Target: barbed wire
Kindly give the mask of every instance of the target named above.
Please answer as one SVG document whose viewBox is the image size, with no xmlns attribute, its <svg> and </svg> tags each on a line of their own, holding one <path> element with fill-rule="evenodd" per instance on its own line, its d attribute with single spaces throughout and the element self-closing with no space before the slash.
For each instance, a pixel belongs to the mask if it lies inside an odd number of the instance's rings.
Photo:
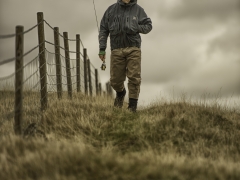
<svg viewBox="0 0 240 180">
<path fill-rule="evenodd" d="M 0 39 L 6 38 L 15 37 L 16 35 L 25 34 L 29 32 L 35 28 L 40 24 L 44 22 L 53 30 L 55 31 L 55 29 L 45 20 L 44 20 L 40 22 L 31 28 L 26 31 L 22 32 L 23 33 L 4 35 L 0 35 Z M 0 65 L 2 65 L 13 61 L 16 60 L 16 57 L 8 59 L 1 61 L 0 60 Z M 26 53 L 21 57 L 23 57 L 27 55 L 37 48 L 37 47 L 41 46 L 39 45 L 35 47 Z M 59 35 L 64 39 L 66 39 L 62 34 L 58 32 Z M 44 41 L 47 43 L 55 46 L 56 45 L 50 42 L 46 41 Z M 68 39 L 66 40 L 72 41 L 76 41 L 76 39 Z M 84 49 L 84 46 L 82 40 L 80 39 L 81 44 Z M 70 51 L 68 52 L 71 53 L 76 53 L 78 52 Z M 65 52 L 65 48 L 64 48 L 60 46 L 60 48 L 64 50 Z M 83 58 L 83 55 L 80 51 L 80 53 Z M 87 58 L 89 59 L 89 57 L 87 54 Z"/>
<path fill-rule="evenodd" d="M 9 75 L 4 77 L 0 77 L 0 81 L 2 81 L 10 78 L 15 75 L 15 72 Z"/>
<path fill-rule="evenodd" d="M 33 59 L 33 60 L 26 64 L 23 68 L 24 68 L 34 61 L 37 57 L 45 51 L 46 51 L 51 54 L 55 54 L 57 53 L 53 53 L 49 51 L 45 48 L 45 50 L 38 54 L 38 56 Z M 44 43 L 44 42 L 40 44 L 33 48 L 23 55 L 21 56 L 23 57 L 27 55 Z M 0 62 L 1 63 L 0 65 L 4 64 L 8 62 L 10 62 L 16 59 L 17 58 L 12 58 L 9 60 L 10 59 L 6 60 Z M 13 77 L 16 72 L 6 77 L 0 78 L 0 80 L 5 80 L 9 78 Z M 23 83 L 23 84 L 33 77 L 38 71 L 37 71 L 34 73 L 26 79 L 25 80 Z M 93 64 L 91 63 L 92 68 L 93 66 L 93 69 L 91 68 L 91 75 L 94 75 L 94 72 L 92 70 L 94 70 L 94 68 L 95 68 Z M 77 65 L 76 67 L 69 68 L 67 68 L 72 70 L 78 68 Z M 75 73 L 76 74 L 71 76 L 72 78 L 77 76 L 75 71 L 71 71 Z M 52 65 L 56 66 L 56 64 L 53 64 L 47 63 L 47 65 L 54 66 Z M 44 41 L 53 45 L 54 45 L 54 44 L 47 41 Z M 62 74 L 63 77 L 67 77 L 69 76 L 65 75 Z M 83 73 L 80 73 L 81 78 L 83 75 Z M 60 67 L 66 69 L 66 67 L 64 66 Z M 55 75 L 51 75 L 52 77 L 57 76 Z M 93 79 L 96 77 L 92 76 L 92 80 Z M 83 70 L 83 68 L 81 65 L 81 70 Z M 64 59 L 65 57 L 60 54 Z M 75 59 L 70 59 L 73 60 L 77 60 Z M 46 75 L 50 76 L 49 74 Z M 65 50 L 64 47 L 63 49 Z M 74 51 L 69 51 L 72 52 Z M 76 53 L 75 51 L 74 53 Z M 41 68 L 40 66 L 39 68 Z"/>
<path fill-rule="evenodd" d="M 10 38 L 14 37 L 18 35 L 22 35 L 27 33 L 31 31 L 35 28 L 39 26 L 37 25 L 39 25 L 44 21 L 42 21 L 40 22 L 34 26 L 27 30 L 21 33 L 10 34 L 6 35 L 0 35 L 0 39 L 3 39 Z"/>
<path fill-rule="evenodd" d="M 59 37 L 60 35 L 63 39 L 71 41 L 76 41 L 76 39 L 72 39 L 66 38 L 60 33 L 58 31 Z M 44 21 L 53 31 L 58 32 L 56 31 L 55 30 L 45 19 Z"/>
<path fill-rule="evenodd" d="M 65 51 L 70 52 L 68 53 L 73 53 L 77 54 L 78 52 L 73 51 L 69 51 L 68 49 L 68 51 L 64 48 L 60 46 L 57 46 L 58 47 Z M 45 40 L 45 42 L 51 45 L 56 46 L 54 43 L 48 42 L 50 41 Z M 81 53 L 81 52 L 79 53 L 83 56 Z"/>
<path fill-rule="evenodd" d="M 41 52 L 34 58 L 26 64 L 20 69 L 9 75 L 4 77 L 0 77 L 0 81 L 8 79 L 14 76 L 16 73 L 25 68 L 28 66 L 29 66 L 29 64 L 33 63 L 35 60 L 36 59 L 46 50 L 44 50 Z"/>
<path fill-rule="evenodd" d="M 48 74 L 48 73 L 46 74 L 50 77 L 56 77 L 60 75 L 60 76 L 65 77 L 77 77 L 76 73 L 75 75 L 67 76 L 69 75 L 57 74 Z"/>
<path fill-rule="evenodd" d="M 65 38 L 62 34 L 58 32 L 45 20 L 44 21 L 51 29 L 59 34 L 59 37 L 60 35 L 63 39 L 71 41 L 78 41 L 75 39 L 69 39 Z M 84 48 L 84 46 L 82 41 L 80 38 L 80 42 L 83 48 Z"/>
<path fill-rule="evenodd" d="M 30 77 L 31 78 L 39 72 L 38 68 L 37 70 L 28 77 L 26 78 L 25 79 L 16 89 L 17 92 L 21 87 L 22 86 L 28 81 L 29 81 Z M 45 74 L 43 77 L 39 78 L 39 82 L 44 78 L 47 76 Z"/>
<path fill-rule="evenodd" d="M 43 44 L 44 42 L 40 44 L 30 50 L 18 58 L 22 58 L 29 54 Z M 2 65 L 13 61 L 16 60 L 16 57 L 8 59 L 1 61 L 0 60 L 0 65 Z"/>
<path fill-rule="evenodd" d="M 40 69 L 46 64 L 44 64 L 38 68 L 37 69 L 37 70 L 30 75 L 31 76 L 26 77 L 24 81 L 22 82 L 22 86 L 23 85 L 33 77 L 34 77 L 34 76 L 39 74 L 39 69 Z M 32 60 L 26 64 L 24 65 L 22 69 L 26 68 L 28 66 L 35 61 L 36 61 L 36 60 L 40 55 L 41 54 L 45 51 L 47 51 L 45 48 L 45 50 L 38 54 L 39 55 Z M 73 63 L 73 67 L 67 69 L 71 69 L 73 74 L 70 77 L 72 78 L 76 78 L 77 76 L 76 72 L 72 70 L 75 69 L 79 66 L 75 66 L 77 65 Z M 44 77 L 39 78 L 37 79 L 41 79 L 38 81 L 41 81 L 45 76 L 49 77 L 52 76 L 50 77 L 55 77 L 57 76 L 56 72 L 54 75 L 52 74 L 47 73 Z M 95 74 L 92 67 L 91 70 L 91 77 L 94 82 L 95 76 Z M 51 66 L 56 67 L 56 64 L 46 62 L 46 63 L 50 68 Z M 68 75 L 64 75 L 64 73 L 60 75 L 65 78 L 69 77 L 69 76 Z M 82 77 L 83 77 L 83 73 L 81 73 L 82 71 L 80 71 L 80 74 L 78 74 Z M 13 74 L 8 76 L 9 77 L 13 77 L 16 72 L 14 73 Z M 60 67 L 66 69 L 65 65 Z M 62 83 L 62 85 L 66 85 L 69 83 Z M 7 79 L 7 77 L 4 78 L 0 79 L 0 80 Z M 33 85 L 34 88 L 38 86 L 39 85 Z M 74 82 L 73 81 L 72 85 L 76 84 L 76 82 Z M 90 65 L 93 67 L 95 67 L 92 64 Z M 84 70 L 82 69 L 83 67 L 81 66 L 81 69 Z M 74 80 L 76 81 L 76 79 Z"/>
<path fill-rule="evenodd" d="M 1 85 L 4 84 L 10 87 L 14 87 L 11 91 L 18 90 L 22 87 L 24 91 L 23 100 L 24 101 L 23 108 L 23 112 L 24 116 L 30 115 L 33 118 L 27 118 L 34 122 L 40 123 L 41 117 L 41 102 L 46 98 L 47 94 L 51 94 L 51 92 L 57 92 L 57 78 L 58 74 L 56 74 L 56 63 L 52 63 L 55 59 L 51 54 L 56 54 L 49 51 L 45 48 L 42 52 L 38 53 L 38 55 L 23 66 L 19 71 L 24 69 L 24 76 L 21 85 L 17 87 L 15 87 L 15 72 L 5 77 L 0 77 L 1 88 L 5 88 Z M 80 83 L 80 91 L 84 93 L 84 76 L 83 61 L 80 57 L 80 73 L 78 75 L 76 70 L 79 66 L 76 65 L 76 59 L 71 59 L 71 68 L 67 68 L 71 70 L 71 75 L 66 75 L 66 67 L 61 65 L 62 72 L 61 77 L 62 75 L 62 82 L 60 83 L 62 86 L 63 92 L 68 92 L 67 86 L 71 84 L 67 80 L 68 77 L 71 77 L 72 81 L 71 85 L 72 87 L 72 92 L 77 92 L 79 86 L 76 84 Z M 12 38 L 18 35 L 25 34 L 31 31 L 37 27 L 42 23 L 45 22 L 50 28 L 55 29 L 46 21 L 44 20 L 27 30 L 21 33 L 4 35 L 0 35 L 0 39 Z M 96 88 L 94 84 L 95 80 L 94 71 L 95 68 L 91 62 L 91 76 L 92 82 L 91 87 L 93 91 L 94 96 Z M 48 41 L 44 41 L 44 42 L 31 49 L 20 57 L 21 58 L 25 57 L 44 43 L 56 46 L 56 45 Z M 6 113 L 4 117 L 9 117 L 13 118 L 15 113 L 14 106 L 14 101 L 11 100 L 11 109 L 14 109 Z M 46 51 L 46 63 L 42 65 L 39 64 L 39 56 Z M 13 61 L 17 59 L 15 57 L 0 61 L 0 66 Z M 47 66 L 47 72 L 44 76 L 40 76 L 40 70 L 43 66 Z M 44 98 L 40 96 L 41 89 L 45 88 L 47 86 L 47 93 Z M 45 77 L 47 80 L 46 84 L 41 88 L 41 82 Z M 65 57 L 60 53 L 61 58 L 61 62 L 65 62 Z M 33 96 L 35 98 L 40 98 L 36 101 L 32 101 Z M 75 39 L 66 39 L 72 41 L 78 41 Z M 81 39 L 80 40 L 81 44 L 84 49 L 84 46 Z M 69 51 L 69 53 L 78 53 L 73 51 Z M 0 124 L 1 125 L 7 121 L 2 121 Z M 59 35 L 65 39 L 64 36 L 59 33 Z M 65 51 L 65 48 L 58 46 L 63 50 Z M 33 93 L 29 95 L 28 91 L 33 92 Z M 83 55 L 80 51 L 80 53 L 83 58 Z M 55 97 L 56 96 L 52 96 L 48 98 Z M 89 58 L 88 54 L 87 56 L 88 60 Z M 26 112 L 32 112 L 30 114 Z M 6 119 L 10 121 L 10 118 Z M 80 79 L 77 78 L 79 75 Z M 18 107 L 15 108 L 18 109 Z"/>
<path fill-rule="evenodd" d="M 47 52 L 51 54 L 58 55 L 59 55 L 63 58 L 66 59 L 65 55 L 64 57 L 60 52 L 60 54 L 51 52 L 46 49 Z M 78 59 L 76 59 L 69 59 L 73 61 L 76 60 Z M 84 61 L 81 59 L 80 57 L 80 61 Z"/>
<path fill-rule="evenodd" d="M 14 37 L 18 35 L 25 34 L 31 31 L 35 28 L 39 26 L 41 23 L 45 22 L 51 29 L 55 31 L 53 27 L 45 20 L 44 20 L 40 22 L 26 31 L 25 31 L 21 33 L 4 35 L 0 35 L 0 39 L 2 39 Z M 0 65 L 2 65 L 13 61 L 16 60 L 16 57 L 12 57 L 14 58 L 10 58 L 5 60 L 0 61 Z M 42 43 L 40 44 L 29 51 L 30 52 L 25 53 L 22 57 L 23 57 L 30 53 L 42 44 Z M 56 46 L 56 45 L 50 42 L 45 40 L 45 42 L 54 46 Z M 76 41 L 76 39 L 68 39 L 66 40 L 72 41 Z M 84 49 L 84 46 L 82 40 L 80 39 L 81 44 Z M 59 46 L 62 50 L 66 51 L 66 49 L 60 46 Z M 78 52 L 71 51 L 67 51 L 70 53 L 76 53 Z M 65 39 L 63 35 L 59 33 L 60 36 Z M 80 54 L 83 58 L 83 55 L 80 51 Z M 87 54 L 88 60 L 89 58 Z"/>
<path fill-rule="evenodd" d="M 59 55 L 63 58 L 66 59 L 65 55 L 64 57 L 60 52 L 60 54 L 51 52 L 46 49 L 46 53 L 47 52 L 50 54 L 55 55 Z M 76 61 L 78 59 L 71 59 L 73 58 L 69 59 L 71 61 Z M 84 62 L 83 61 L 80 57 L 80 62 Z M 55 65 L 56 65 L 56 64 L 55 63 Z"/>
</svg>

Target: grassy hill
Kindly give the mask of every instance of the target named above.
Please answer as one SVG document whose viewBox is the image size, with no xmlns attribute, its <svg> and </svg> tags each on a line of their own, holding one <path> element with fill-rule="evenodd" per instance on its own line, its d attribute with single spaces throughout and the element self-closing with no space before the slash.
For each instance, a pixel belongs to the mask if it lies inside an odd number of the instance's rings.
<svg viewBox="0 0 240 180">
<path fill-rule="evenodd" d="M 0 110 L 0 179 L 25 179 L 53 180 L 51 179 L 86 180 L 175 180 L 212 179 L 216 180 L 233 179 L 240 180 L 240 113 L 234 110 L 223 109 L 216 105 L 210 106 L 189 103 L 185 101 L 173 102 L 160 101 L 140 110 L 136 115 L 126 110 L 126 106 L 122 109 L 116 109 L 112 107 L 112 100 L 102 97 L 86 97 L 82 95 L 74 95 L 73 101 L 66 98 L 59 101 L 54 98 L 50 100 L 49 108 L 39 117 L 40 113 L 34 104 L 35 98 L 28 97 L 28 102 L 25 106 L 24 120 L 24 128 L 36 119 L 43 123 L 36 128 L 46 133 L 47 141 L 40 137 L 19 138 L 13 135 L 13 117 L 8 112 L 13 110 L 12 95 L 1 92 L 0 95 L 1 99 Z"/>
</svg>

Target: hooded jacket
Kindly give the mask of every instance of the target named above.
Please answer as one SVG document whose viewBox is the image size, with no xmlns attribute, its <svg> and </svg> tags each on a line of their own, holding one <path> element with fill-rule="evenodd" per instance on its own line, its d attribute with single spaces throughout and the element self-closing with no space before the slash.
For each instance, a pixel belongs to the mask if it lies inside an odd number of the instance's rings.
<svg viewBox="0 0 240 180">
<path fill-rule="evenodd" d="M 117 2 L 109 7 L 104 14 L 100 24 L 99 41 L 99 47 L 101 51 L 105 51 L 107 44 L 107 39 L 110 33 L 110 38 L 111 50 L 120 48 L 133 47 L 141 47 L 141 38 L 139 33 L 148 34 L 152 29 L 152 22 L 145 12 L 144 9 L 137 4 L 137 0 L 132 0 L 127 4 L 121 1 L 123 0 L 118 0 Z"/>
</svg>

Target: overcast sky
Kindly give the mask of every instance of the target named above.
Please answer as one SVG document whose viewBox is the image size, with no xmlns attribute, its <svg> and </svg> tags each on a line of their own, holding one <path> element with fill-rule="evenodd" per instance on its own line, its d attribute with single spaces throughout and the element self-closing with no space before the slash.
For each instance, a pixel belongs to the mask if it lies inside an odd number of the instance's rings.
<svg viewBox="0 0 240 180">
<path fill-rule="evenodd" d="M 160 94 L 164 96 L 178 96 L 185 93 L 194 97 L 200 97 L 204 94 L 209 93 L 215 95 L 221 91 L 221 96 L 226 98 L 231 97 L 235 99 L 239 97 L 240 93 L 240 0 L 138 0 L 138 4 L 144 8 L 148 16 L 152 19 L 153 25 L 153 29 L 148 35 L 142 35 L 142 82 L 140 98 L 140 103 L 146 105 L 153 99 L 160 98 Z M 92 0 L 43 0 L 39 1 L 29 0 L 0 0 L 0 35 L 15 33 L 15 25 L 23 25 L 26 30 L 37 23 L 36 12 L 44 12 L 44 18 L 54 27 L 59 27 L 61 33 L 65 31 L 69 32 L 69 38 L 75 38 L 75 34 L 80 34 L 85 47 L 88 49 L 88 54 L 93 64 L 97 67 L 101 67 L 101 62 L 98 58 L 98 33 Z M 14 39 L 9 39 L 5 40 L 0 40 L 0 61 L 9 58 L 14 57 Z M 118 0 L 95 0 L 99 24 L 106 9 Z M 35 30 L 25 36 L 25 51 L 26 51 L 37 45 L 37 31 Z M 110 78 L 109 73 L 110 45 L 108 42 L 107 59 L 107 70 L 103 72 L 100 71 L 101 81 L 105 82 Z M 11 73 L 15 67 L 11 63 L 0 67 L 0 77 Z M 53 41 L 52 31 L 45 25 L 47 40 Z M 70 48 L 75 51 L 75 45 L 70 42 Z"/>
</svg>

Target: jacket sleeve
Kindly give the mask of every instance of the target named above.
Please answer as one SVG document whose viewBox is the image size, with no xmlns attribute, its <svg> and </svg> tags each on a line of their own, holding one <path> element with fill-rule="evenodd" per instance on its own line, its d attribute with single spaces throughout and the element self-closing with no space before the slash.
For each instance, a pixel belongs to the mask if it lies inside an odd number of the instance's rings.
<svg viewBox="0 0 240 180">
<path fill-rule="evenodd" d="M 98 36 L 99 40 L 99 48 L 101 51 L 105 51 L 107 46 L 107 41 L 109 34 L 108 19 L 108 9 L 107 9 L 103 16 L 103 17 L 100 24 L 100 28 L 99 37 Z"/>
<path fill-rule="evenodd" d="M 145 9 L 141 9 L 139 12 L 138 18 L 139 22 L 138 20 L 139 28 L 138 26 L 139 32 L 140 33 L 146 34 L 149 33 L 152 29 L 152 22 L 150 18 L 148 17 L 144 10 Z"/>
</svg>

